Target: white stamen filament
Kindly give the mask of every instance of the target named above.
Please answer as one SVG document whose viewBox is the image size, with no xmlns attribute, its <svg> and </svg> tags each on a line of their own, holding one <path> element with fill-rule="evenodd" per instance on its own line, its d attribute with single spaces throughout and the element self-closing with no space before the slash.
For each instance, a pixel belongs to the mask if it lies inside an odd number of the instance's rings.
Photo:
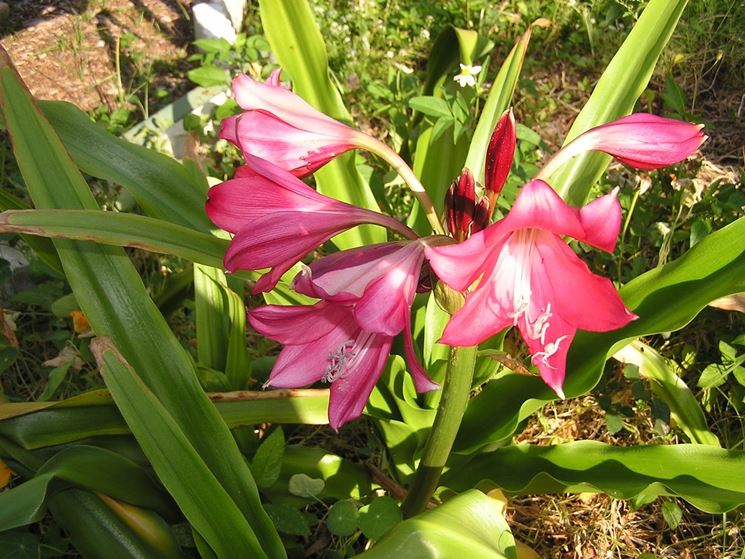
<svg viewBox="0 0 745 559">
<path fill-rule="evenodd" d="M 338 380 L 346 377 L 349 373 L 353 371 L 360 359 L 363 358 L 375 333 L 367 332 L 363 332 L 355 339 L 350 339 L 341 343 L 335 352 L 330 352 L 327 359 L 329 363 L 322 377 L 322 381 L 330 384 Z"/>
<path fill-rule="evenodd" d="M 546 344 L 546 337 L 553 314 L 550 301 L 546 302 L 546 307 L 540 310 L 535 318 L 531 317 L 531 308 L 533 293 L 531 282 L 531 275 L 535 260 L 540 260 L 537 250 L 538 236 L 542 231 L 532 228 L 515 231 L 503 250 L 499 264 L 512 272 L 511 277 L 507 279 L 512 282 L 512 311 L 507 314 L 513 321 L 513 325 L 518 326 L 519 320 L 523 320 L 523 334 L 532 340 L 539 340 L 545 351 L 536 352 L 532 357 L 533 363 L 538 360 L 550 367 L 546 360 L 558 351 L 559 345 L 567 336 L 563 336 L 552 342 Z M 534 306 L 533 313 L 538 310 Z"/>
</svg>

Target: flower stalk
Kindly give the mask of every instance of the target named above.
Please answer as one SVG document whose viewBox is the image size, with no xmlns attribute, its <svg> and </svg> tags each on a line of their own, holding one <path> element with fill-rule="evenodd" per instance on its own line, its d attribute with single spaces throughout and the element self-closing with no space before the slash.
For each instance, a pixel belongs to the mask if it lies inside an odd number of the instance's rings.
<svg viewBox="0 0 745 559">
<path fill-rule="evenodd" d="M 404 518 L 409 518 L 424 511 L 438 485 L 441 475 L 450 453 L 468 403 L 476 359 L 476 347 L 463 347 L 451 346 L 450 353 L 440 401 L 435 419 L 427 440 L 425 449 L 406 498 L 401 505 Z"/>
<path fill-rule="evenodd" d="M 408 186 L 419 202 L 435 234 L 445 234 L 444 230 L 438 216 L 431 199 L 422 184 L 407 163 L 393 150 L 385 144 L 375 138 L 360 133 L 356 141 L 356 145 L 367 150 L 372 153 L 376 154 L 389 164 L 395 170 Z"/>
</svg>

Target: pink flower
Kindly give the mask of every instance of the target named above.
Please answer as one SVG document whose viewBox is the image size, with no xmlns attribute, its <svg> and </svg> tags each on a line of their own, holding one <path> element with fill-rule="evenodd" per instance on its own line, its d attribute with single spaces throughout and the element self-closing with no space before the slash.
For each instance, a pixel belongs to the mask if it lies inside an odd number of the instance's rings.
<svg viewBox="0 0 745 559">
<path fill-rule="evenodd" d="M 439 278 L 452 288 L 463 291 L 478 282 L 461 309 L 452 316 L 439 342 L 450 345 L 473 346 L 511 325 L 517 326 L 532 355 L 532 360 L 544 381 L 561 397 L 566 364 L 566 354 L 577 329 L 593 331 L 606 331 L 622 327 L 636 317 L 625 306 L 609 280 L 593 274 L 560 237 L 566 235 L 607 251 L 613 251 L 621 222 L 621 210 L 615 192 L 597 199 L 581 209 L 571 208 L 544 181 L 534 180 L 523 187 L 512 209 L 506 217 L 459 244 L 426 248 L 426 254 Z"/>
<path fill-rule="evenodd" d="M 638 169 L 655 169 L 682 161 L 698 149 L 707 138 L 700 129 L 704 126 L 644 113 L 635 113 L 589 130 L 568 144 L 554 156 L 539 174 L 543 177 L 549 177 L 562 164 L 578 154 L 592 150 L 608 153 L 623 163 Z"/>
<path fill-rule="evenodd" d="M 346 422 L 359 417 L 387 361 L 393 337 L 364 330 L 355 322 L 352 304 L 321 301 L 313 306 L 290 306 L 270 305 L 249 311 L 249 321 L 258 332 L 284 345 L 266 384 L 276 387 L 299 387 L 319 381 L 330 383 L 329 424 L 336 431 Z"/>
<path fill-rule="evenodd" d="M 254 286 L 255 293 L 272 289 L 284 273 L 309 252 L 338 233 L 360 224 L 374 224 L 389 228 L 413 239 L 417 235 L 394 218 L 338 201 L 320 194 L 286 171 L 268 162 L 246 154 L 248 166 L 240 170 L 236 177 L 210 189 L 206 209 L 211 221 L 235 235 L 224 257 L 224 267 L 230 272 L 240 269 L 253 270 L 271 268 Z"/>
<path fill-rule="evenodd" d="M 405 355 L 418 393 L 438 388 L 437 384 L 431 381 L 417 359 L 413 347 L 410 312 L 417 287 L 424 258 L 426 240 L 414 240 L 373 245 L 336 253 L 317 260 L 297 276 L 293 282 L 293 288 L 300 293 L 328 301 L 353 304 L 352 313 L 357 324 L 366 331 L 389 336 L 395 336 L 403 331 Z"/>
<path fill-rule="evenodd" d="M 229 140 L 244 152 L 270 161 L 299 177 L 307 176 L 339 155 L 357 146 L 357 141 L 363 134 L 321 113 L 297 95 L 282 87 L 279 81 L 279 70 L 275 70 L 266 83 L 260 83 L 243 74 L 233 80 L 232 88 L 236 101 L 246 112 L 222 120 L 220 137 Z"/>
</svg>

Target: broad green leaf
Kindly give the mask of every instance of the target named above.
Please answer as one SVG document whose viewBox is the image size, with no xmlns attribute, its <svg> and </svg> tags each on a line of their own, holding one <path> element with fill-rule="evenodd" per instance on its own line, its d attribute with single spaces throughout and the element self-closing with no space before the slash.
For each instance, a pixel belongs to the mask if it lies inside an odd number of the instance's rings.
<svg viewBox="0 0 745 559">
<path fill-rule="evenodd" d="M 565 140 L 565 144 L 589 129 L 631 113 L 637 101 L 647 86 L 661 52 L 669 40 L 686 5 L 688 0 L 651 0 L 646 7 L 621 47 L 601 76 L 590 98 L 575 120 Z M 596 152 L 588 152 L 573 159 L 550 177 L 548 181 L 569 204 L 580 206 L 584 204 L 593 185 L 604 172 L 610 160 L 610 156 Z"/>
<path fill-rule="evenodd" d="M 483 183 L 486 152 L 491 136 L 500 117 L 504 112 L 510 106 L 523 64 L 534 25 L 542 24 L 540 19 L 538 23 L 533 23 L 517 42 L 503 63 L 492 85 L 468 150 L 465 164 L 472 172 L 477 181 Z"/>
<path fill-rule="evenodd" d="M 745 217 L 740 219 L 705 238 L 678 259 L 635 278 L 619 291 L 624 302 L 640 318 L 621 329 L 604 333 L 578 332 L 568 354 L 565 393 L 570 397 L 581 395 L 592 389 L 600 378 L 605 360 L 637 337 L 681 329 L 704 307 L 712 300 L 745 290 Z M 507 374 L 486 384 L 483 389 L 471 402 L 466 412 L 455 446 L 458 452 L 470 452 L 486 444 L 511 438 L 518 424 L 555 397 L 539 378 L 515 374 Z"/>
<path fill-rule="evenodd" d="M 634 341 L 614 356 L 626 362 L 638 365 L 641 376 L 649 380 L 654 394 L 667 404 L 670 409 L 671 416 L 679 427 L 693 443 L 721 446 L 716 436 L 708 429 L 704 413 L 695 397 L 686 384 L 676 373 L 671 366 L 660 353 L 650 346 L 639 341 Z"/>
<path fill-rule="evenodd" d="M 281 428 L 276 428 L 262 443 L 257 450 L 252 463 L 252 470 L 258 486 L 262 488 L 271 487 L 279 478 L 281 471 L 285 447 L 285 441 L 283 432 Z"/>
<path fill-rule="evenodd" d="M 470 557 L 482 559 L 517 559 L 514 540 L 503 514 L 503 503 L 491 498 L 476 490 L 469 490 L 451 499 L 436 508 L 399 523 L 369 550 L 357 556 L 364 559 L 449 559 L 455 557 Z"/>
<path fill-rule="evenodd" d="M 745 465 L 745 452 L 726 450 L 706 445 L 651 445 L 627 447 L 617 447 L 594 441 L 578 441 L 570 443 L 548 446 L 519 445 L 504 447 L 491 452 L 479 454 L 465 464 L 454 467 L 442 477 L 442 485 L 457 491 L 467 489 L 482 480 L 491 480 L 508 492 L 517 494 L 574 493 L 598 490 L 620 499 L 631 499 L 652 487 L 657 495 L 677 495 L 705 512 L 719 514 L 745 503 L 745 480 L 741 474 Z"/>
<path fill-rule="evenodd" d="M 352 500 L 346 499 L 338 501 L 331 506 L 328 512 L 327 521 L 327 525 L 328 529 L 332 534 L 340 536 L 351 536 L 357 529 L 359 512 L 357 507 Z"/>
<path fill-rule="evenodd" d="M 417 96 L 419 97 L 414 97 L 409 100 L 409 106 L 413 109 L 427 115 L 437 118 L 441 117 L 452 118 L 452 114 L 448 105 L 443 99 L 432 96 Z"/>
<path fill-rule="evenodd" d="M 0 559 L 39 559 L 39 536 L 36 534 L 25 532 L 16 531 L 0 534 Z"/>
<path fill-rule="evenodd" d="M 263 546 L 271 557 L 284 557 L 285 553 L 278 535 L 260 504 L 258 491 L 247 467 L 228 429 L 199 386 L 193 362 L 152 302 L 136 270 L 122 249 L 60 239 L 54 241 L 73 292 L 96 334 L 110 336 L 177 424 L 184 426 L 190 442 L 256 531 Z M 42 208 L 99 209 L 85 182 L 50 125 L 39 111 L 14 70 L 6 53 L 0 49 L 0 103 L 13 144 L 15 157 L 35 205 Z M 190 189 L 172 195 L 188 201 Z M 92 151 L 101 152 L 100 146 L 90 145 Z M 204 196 L 195 189 L 196 199 Z M 193 420 L 195 416 L 201 419 L 196 425 Z M 151 183 L 143 188 L 156 188 Z"/>
<path fill-rule="evenodd" d="M 92 437 L 129 434 L 129 429 L 114 405 L 107 391 L 99 390 L 59 402 L 0 404 L 0 435 L 26 448 L 32 449 L 68 443 Z M 295 423 L 317 425 L 327 425 L 328 389 L 309 389 L 301 390 L 281 389 L 260 392 L 214 393 L 209 395 L 222 419 L 229 428 L 260 423 Z"/>
<path fill-rule="evenodd" d="M 242 556 L 249 553 L 258 557 L 265 557 L 259 542 L 241 512 L 191 445 L 182 431 L 166 409 L 107 339 L 99 338 L 93 348 L 104 379 L 116 403 L 163 484 L 171 494 L 190 523 L 204 538 L 219 557 L 229 558 Z"/>
<path fill-rule="evenodd" d="M 55 521 L 69 536 L 76 549 L 87 559 L 110 559 L 114 557 L 125 557 L 135 559 L 179 559 L 185 557 L 181 552 L 168 524 L 155 514 L 147 510 L 125 505 L 112 499 L 79 489 L 69 489 L 59 492 L 50 500 L 49 507 Z"/>
<path fill-rule="evenodd" d="M 662 505 L 662 509 L 663 517 L 669 529 L 676 530 L 682 518 L 682 511 L 678 504 L 673 501 L 665 501 Z"/>
<path fill-rule="evenodd" d="M 224 68 L 213 65 L 204 65 L 187 72 L 187 76 L 190 80 L 198 85 L 205 87 L 223 85 L 227 88 L 230 83 L 230 77 L 228 71 Z"/>
<path fill-rule="evenodd" d="M 265 504 L 264 507 L 272 520 L 276 528 L 281 532 L 289 535 L 306 536 L 310 535 L 310 528 L 307 520 L 299 510 L 284 504 Z"/>
<path fill-rule="evenodd" d="M 291 76 L 295 92 L 319 110 L 340 121 L 349 122 L 350 116 L 342 101 L 340 94 L 329 77 L 328 60 L 325 45 L 307 0 L 295 0 L 291 2 L 279 2 L 272 0 L 260 0 L 260 12 L 264 31 L 274 53 L 285 71 Z M 337 158 L 314 173 L 318 190 L 326 195 L 364 208 L 380 211 L 370 189 L 364 182 L 354 163 L 354 154 L 347 154 Z M 372 226 L 362 226 L 334 237 L 333 242 L 341 249 L 386 241 L 386 231 Z"/>
<path fill-rule="evenodd" d="M 22 233 L 47 237 L 94 241 L 102 244 L 140 248 L 147 251 L 174 255 L 199 263 L 222 269 L 222 259 L 229 241 L 163 220 L 137 215 L 110 211 L 58 209 L 40 209 L 38 210 L 10 210 L 0 214 L 0 231 Z"/>
<path fill-rule="evenodd" d="M 147 214 L 153 217 L 161 218 L 203 232 L 208 232 L 216 228 L 206 216 L 204 209 L 206 198 L 206 184 L 202 183 L 181 164 L 170 157 L 115 137 L 102 128 L 94 124 L 87 115 L 69 103 L 56 101 L 41 101 L 39 105 L 59 136 L 76 165 L 87 174 L 116 183 L 127 189 Z"/>
<path fill-rule="evenodd" d="M 402 520 L 402 512 L 398 505 L 391 497 L 387 495 L 374 499 L 370 504 L 360 508 L 358 524 L 363 533 L 368 539 L 377 540 L 384 536 L 386 533 Z"/>
<path fill-rule="evenodd" d="M 317 496 L 323 491 L 325 484 L 324 480 L 319 478 L 313 478 L 303 473 L 299 473 L 291 476 L 288 483 L 288 491 L 293 495 L 304 498 L 309 498 Z"/>
</svg>

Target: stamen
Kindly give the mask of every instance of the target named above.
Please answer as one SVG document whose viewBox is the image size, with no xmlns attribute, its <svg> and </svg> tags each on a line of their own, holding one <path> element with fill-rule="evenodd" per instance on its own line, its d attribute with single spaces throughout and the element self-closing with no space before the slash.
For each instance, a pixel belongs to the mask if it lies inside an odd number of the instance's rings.
<svg viewBox="0 0 745 559">
<path fill-rule="evenodd" d="M 546 366 L 552 369 L 557 368 L 549 364 L 547 360 L 555 354 L 559 349 L 560 343 L 568 337 L 565 335 L 560 337 L 553 342 L 546 344 L 543 351 L 537 352 L 532 356 L 531 360 L 533 364 L 537 365 L 536 360 L 540 361 Z"/>
<path fill-rule="evenodd" d="M 326 369 L 322 377 L 322 381 L 330 384 L 336 380 L 345 376 L 348 372 L 348 361 L 354 358 L 358 352 L 354 350 L 355 341 L 351 339 L 342 342 L 335 352 L 329 353 L 328 360 L 329 364 Z"/>
</svg>

